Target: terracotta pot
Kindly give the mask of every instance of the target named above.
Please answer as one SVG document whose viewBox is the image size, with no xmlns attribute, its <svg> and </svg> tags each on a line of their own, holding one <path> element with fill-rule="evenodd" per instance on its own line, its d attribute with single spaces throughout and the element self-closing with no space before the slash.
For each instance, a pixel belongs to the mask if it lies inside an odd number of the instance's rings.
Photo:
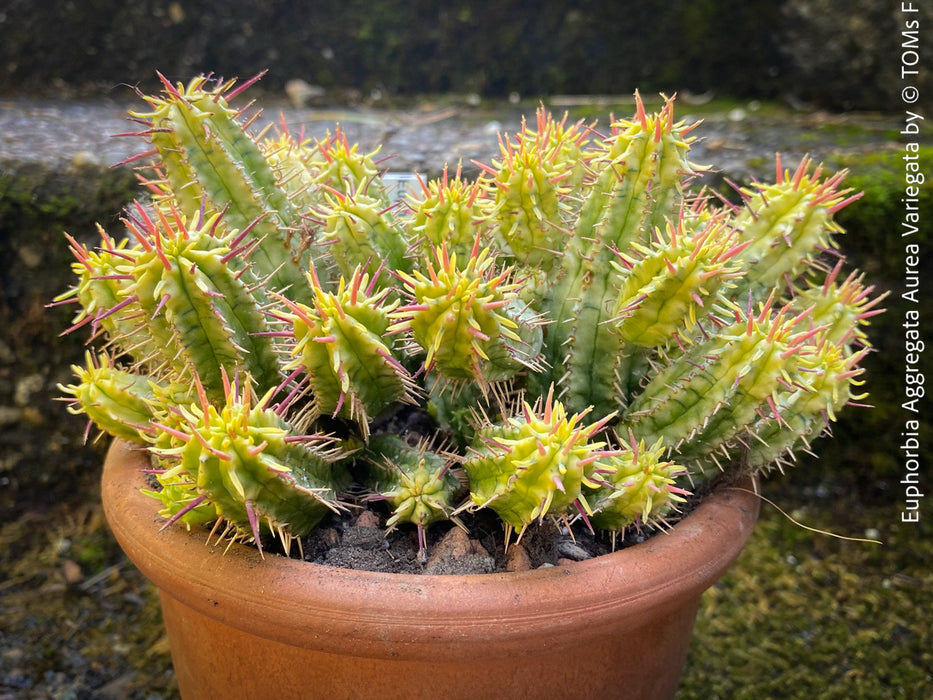
<svg viewBox="0 0 933 700">
<path fill-rule="evenodd" d="M 139 493 L 146 455 L 117 440 L 107 456 L 103 479 L 103 507 L 115 536 L 131 560 L 159 588 L 179 687 L 184 698 L 386 698 L 506 698 L 600 698 L 669 698 L 674 695 L 683 669 L 700 596 L 729 568 L 750 535 L 758 512 L 758 498 L 738 489 L 722 489 L 672 529 L 640 545 L 587 561 L 522 573 L 457 576 L 426 576 L 373 573 L 322 566 L 270 555 L 263 560 L 254 548 L 234 545 L 225 556 L 222 547 L 207 546 L 205 533 L 174 526 L 163 531 L 153 500 Z"/>
</svg>

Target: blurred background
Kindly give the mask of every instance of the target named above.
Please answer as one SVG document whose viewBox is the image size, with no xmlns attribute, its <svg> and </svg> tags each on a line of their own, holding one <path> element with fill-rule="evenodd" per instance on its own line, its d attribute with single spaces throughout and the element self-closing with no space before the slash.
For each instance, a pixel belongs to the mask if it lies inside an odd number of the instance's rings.
<svg viewBox="0 0 933 700">
<path fill-rule="evenodd" d="M 635 88 L 650 102 L 660 92 L 677 94 L 680 117 L 704 120 L 693 161 L 717 165 L 706 184 L 734 197 L 727 183 L 773 177 L 776 150 L 791 169 L 808 152 L 831 168 L 849 168 L 848 185 L 866 194 L 839 215 L 848 262 L 890 296 L 868 331 L 878 350 L 866 360 L 870 409 L 850 409 L 834 428 L 835 439 L 816 444 L 820 459 L 805 456 L 784 478 L 768 480 L 763 493 L 798 521 L 822 531 L 881 540 L 882 546 L 842 540 L 803 529 L 766 504 L 753 541 L 737 565 L 705 598 L 680 698 L 933 698 L 933 639 L 924 615 L 933 605 L 933 551 L 930 496 L 921 501 L 920 524 L 903 524 L 904 343 L 904 240 L 904 120 L 901 4 L 869 0 L 725 0 L 496 2 L 215 0 L 204 1 L 8 0 L 0 3 L 0 667 L 0 698 L 173 698 L 171 667 L 154 592 L 118 551 L 100 514 L 97 484 L 105 441 L 84 445 L 84 423 L 53 400 L 84 352 L 84 336 L 59 336 L 70 314 L 45 306 L 72 283 L 63 230 L 90 244 L 97 222 L 116 232 L 120 208 L 140 193 L 131 166 L 110 166 L 146 148 L 140 140 L 109 137 L 129 129 L 124 112 L 144 107 L 134 90 L 159 91 L 157 71 L 178 82 L 206 71 L 233 78 L 269 71 L 248 94 L 265 104 L 266 116 L 319 135 L 338 122 L 367 150 L 383 142 L 392 168 L 437 175 L 445 162 L 487 160 L 495 153 L 498 131 L 512 131 L 540 103 L 575 117 L 630 116 Z M 919 101 L 909 109 L 933 120 L 933 44 L 922 36 L 917 48 Z M 917 197 L 922 226 L 911 239 L 928 249 L 933 212 L 928 182 Z M 921 407 L 921 461 L 928 491 L 931 430 L 925 401 Z M 918 137 L 922 170 L 931 175 L 931 129 L 925 125 Z M 913 2 L 924 33 L 933 25 L 933 3 Z M 931 280 L 930 255 L 921 255 L 919 278 Z"/>
<path fill-rule="evenodd" d="M 867 0 L 681 0 L 630 2 L 616 0 L 460 2 L 369 0 L 298 2 L 291 0 L 144 0 L 128 3 L 111 0 L 8 0 L 0 11 L 0 91 L 10 94 L 91 95 L 112 93 L 120 83 L 152 88 L 156 69 L 177 79 L 211 69 L 224 75 L 248 76 L 269 68 L 265 87 L 278 90 L 294 79 L 334 93 L 366 97 L 378 92 L 387 98 L 451 92 L 503 97 L 513 93 L 528 96 L 569 93 L 630 94 L 636 85 L 644 92 L 666 90 L 805 102 L 831 109 L 882 109 L 900 106 L 901 4 Z M 928 3 L 915 3 L 927 19 L 931 17 Z M 921 77 L 928 89 L 933 79 L 927 70 Z M 929 45 L 920 42 L 920 48 L 929 56 Z"/>
</svg>

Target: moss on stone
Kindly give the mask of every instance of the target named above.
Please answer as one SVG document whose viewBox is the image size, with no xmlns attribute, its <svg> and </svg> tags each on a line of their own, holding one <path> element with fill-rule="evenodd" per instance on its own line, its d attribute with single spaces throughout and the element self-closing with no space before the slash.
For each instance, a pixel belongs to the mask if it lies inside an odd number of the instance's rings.
<svg viewBox="0 0 933 700">
<path fill-rule="evenodd" d="M 830 699 L 922 697 L 921 688 L 933 687 L 933 633 L 926 619 L 933 602 L 933 528 L 926 522 L 917 525 L 900 523 L 896 504 L 868 507 L 849 495 L 828 488 L 806 491 L 789 480 L 778 489 L 765 487 L 765 494 L 792 512 L 793 517 L 810 526 L 848 536 L 879 538 L 883 545 L 844 541 L 802 529 L 765 503 L 756 531 L 734 568 L 704 596 L 679 699 L 826 698 Z"/>
<path fill-rule="evenodd" d="M 62 232 L 67 230 L 88 243 L 94 243 L 94 221 L 111 222 L 125 203 L 138 193 L 132 170 L 36 163 L 0 164 L 0 328 L 5 329 L 0 338 L 0 451 L 4 455 L 0 463 L 0 511 L 15 517 L 32 506 L 57 502 L 89 479 L 84 470 L 97 460 L 93 451 L 82 447 L 83 421 L 67 414 L 64 404 L 51 400 L 58 395 L 56 384 L 70 380 L 70 365 L 82 358 L 85 338 L 59 335 L 69 324 L 72 310 L 45 306 L 69 285 L 72 259 Z"/>
<path fill-rule="evenodd" d="M 844 240 L 845 250 L 850 257 L 857 258 L 880 272 L 899 276 L 891 282 L 898 281 L 903 269 L 903 228 L 901 224 L 905 211 L 905 205 L 901 200 L 906 197 L 904 147 L 896 141 L 882 142 L 881 147 L 865 152 L 844 153 L 834 158 L 830 165 L 835 168 L 847 168 L 851 172 L 846 181 L 847 186 L 864 193 L 859 203 L 839 212 L 838 220 L 849 232 Z M 920 220 L 928 224 L 911 237 L 910 241 L 928 245 L 933 231 L 933 190 L 928 183 L 919 188 L 918 203 Z M 933 159 L 933 145 L 921 145 L 917 155 L 923 171 L 929 174 Z M 928 271 L 933 269 L 933 260 L 926 258 L 924 262 Z"/>
<path fill-rule="evenodd" d="M 125 558 L 110 534 L 98 504 L 88 496 L 86 503 L 67 502 L 44 511 L 35 510 L 0 527 L 0 630 L 0 697 L 47 697 L 68 698 L 111 697 L 170 700 L 178 697 L 156 591 Z"/>
</svg>

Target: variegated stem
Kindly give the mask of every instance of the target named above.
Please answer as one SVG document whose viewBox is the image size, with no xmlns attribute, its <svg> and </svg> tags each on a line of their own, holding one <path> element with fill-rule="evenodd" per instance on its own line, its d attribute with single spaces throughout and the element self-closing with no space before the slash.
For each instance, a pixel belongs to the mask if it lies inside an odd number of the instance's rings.
<svg viewBox="0 0 933 700">
<path fill-rule="evenodd" d="M 98 225 L 101 244 L 97 249 L 91 250 L 66 234 L 72 252 L 76 260 L 71 267 L 77 278 L 75 286 L 54 299 L 57 304 L 73 299 L 79 303 L 80 309 L 73 319 L 73 324 L 65 333 L 71 332 L 89 324 L 93 338 L 102 332 L 110 338 L 121 338 L 124 349 L 133 348 L 132 355 L 136 357 L 146 357 L 156 349 L 154 342 L 144 325 L 136 315 L 128 296 L 127 289 L 133 281 L 130 264 L 139 250 L 128 250 L 129 240 L 125 239 L 117 243 Z"/>
<path fill-rule="evenodd" d="M 383 207 L 388 206 L 389 201 L 384 188 L 379 178 L 379 169 L 374 159 L 378 153 L 379 148 L 369 153 L 361 153 L 357 144 L 349 144 L 345 131 L 337 127 L 333 135 L 329 134 L 322 140 L 317 140 L 314 146 L 303 160 L 313 176 L 313 180 L 319 188 L 324 188 L 346 195 L 362 193 L 379 201 Z"/>
<path fill-rule="evenodd" d="M 664 516 L 679 503 L 684 502 L 687 492 L 675 485 L 676 478 L 686 473 L 683 467 L 665 459 L 667 448 L 661 439 L 649 448 L 644 441 L 628 443 L 618 438 L 620 448 L 596 460 L 593 465 L 591 481 L 597 484 L 595 491 L 588 497 L 593 506 L 592 525 L 614 535 L 632 525 L 644 525 L 663 520 Z"/>
<path fill-rule="evenodd" d="M 622 280 L 615 306 L 616 317 L 612 321 L 619 334 L 626 343 L 648 348 L 660 347 L 696 334 L 698 324 L 712 313 L 728 313 L 724 298 L 732 281 L 743 273 L 734 259 L 741 251 L 741 246 L 736 244 L 734 233 L 719 216 L 702 221 L 682 218 L 668 225 L 666 236 L 658 229 L 649 247 L 634 243 L 625 253 L 617 251 L 619 263 L 613 263 Z"/>
<path fill-rule="evenodd" d="M 423 444 L 411 447 L 401 436 L 383 434 L 373 437 L 367 451 L 367 460 L 373 473 L 370 484 L 375 494 L 374 499 L 387 501 L 393 510 L 386 524 L 390 531 L 403 522 L 414 524 L 418 531 L 419 550 L 424 552 L 426 548 L 426 528 L 436 522 L 451 519 L 456 497 L 463 487 L 459 479 L 452 473 L 449 461 Z"/>
<path fill-rule="evenodd" d="M 239 113 L 229 107 L 224 96 L 233 86 L 232 81 L 207 90 L 207 79 L 203 77 L 194 80 L 186 87 L 165 82 L 164 96 L 146 98 L 153 107 L 153 112 L 134 114 L 137 118 L 151 124 L 151 130 L 147 132 L 161 160 L 167 184 L 165 188 L 186 215 L 192 217 L 207 204 L 214 212 L 223 212 L 226 225 L 233 229 L 251 231 L 251 273 L 257 279 L 267 280 L 273 290 L 291 289 L 294 296 L 301 299 L 307 296 L 304 274 L 310 259 L 301 236 L 304 224 L 281 186 L 268 160 L 254 140 L 238 122 Z"/>
<path fill-rule="evenodd" d="M 153 423 L 159 413 L 160 403 L 157 393 L 157 385 L 151 378 L 117 369 L 108 355 L 103 354 L 96 358 L 87 351 L 85 366 L 72 365 L 72 368 L 78 380 L 76 384 L 58 387 L 62 392 L 74 398 L 68 412 L 75 414 L 85 414 L 100 429 L 113 436 L 138 443 L 147 443 L 154 432 Z"/>
<path fill-rule="evenodd" d="M 416 390 L 413 378 L 399 360 L 394 341 L 387 336 L 391 315 L 399 301 L 387 303 L 388 290 L 376 291 L 368 275 L 358 266 L 347 283 L 342 277 L 336 293 L 325 292 L 315 275 L 311 275 L 311 286 L 315 294 L 313 305 L 308 306 L 278 297 L 291 313 L 282 318 L 288 322 L 296 344 L 292 349 L 293 359 L 286 369 L 300 368 L 307 376 L 313 392 L 314 414 L 345 417 L 358 423 L 365 440 L 368 436 L 369 422 L 395 403 L 415 403 Z"/>
<path fill-rule="evenodd" d="M 320 213 L 324 221 L 322 240 L 343 276 L 349 278 L 357 267 L 361 268 L 375 280 L 379 287 L 388 287 L 392 285 L 391 275 L 379 276 L 382 268 L 403 273 L 411 271 L 413 262 L 407 255 L 410 244 L 404 229 L 395 221 L 392 210 L 383 200 L 375 198 L 361 191 L 343 193 L 331 191 L 325 194 L 326 204 Z"/>
<path fill-rule="evenodd" d="M 671 357 L 668 365 L 649 381 L 624 415 L 621 424 L 637 438 L 651 444 L 661 439 L 676 453 L 689 450 L 692 445 L 702 445 L 704 450 L 714 450 L 734 436 L 737 427 L 754 421 L 759 412 L 773 404 L 773 396 L 779 385 L 797 360 L 796 355 L 815 331 L 794 329 L 805 316 L 789 318 L 786 309 L 773 313 L 769 302 L 754 313 L 750 310 L 710 340 L 685 348 Z"/>
<path fill-rule="evenodd" d="M 510 262 L 524 268 L 536 269 L 549 276 L 558 269 L 561 255 L 566 243 L 566 222 L 570 220 L 573 198 L 568 196 L 581 184 L 586 168 L 583 147 L 588 134 L 582 122 L 567 126 L 566 117 L 558 123 L 542 106 L 537 112 L 536 128 L 532 129 L 523 121 L 521 131 L 512 139 L 500 139 L 500 159 L 484 169 L 495 177 L 495 216 L 498 226 L 497 241 Z"/>
<path fill-rule="evenodd" d="M 251 390 L 249 377 L 230 382 L 225 375 L 224 403 L 218 407 L 210 403 L 202 391 L 199 401 L 178 410 L 184 424 L 177 430 L 163 425 L 183 444 L 175 450 L 178 461 L 175 474 L 186 474 L 196 482 L 198 492 L 215 507 L 219 517 L 235 528 L 239 537 L 253 540 L 261 549 L 261 532 L 268 531 L 279 536 L 287 546 L 293 538 L 305 535 L 328 513 L 342 509 L 335 495 L 341 478 L 326 439 L 315 436 L 295 436 L 292 427 L 267 406 L 271 399 L 272 391 L 257 400 Z"/>
<path fill-rule="evenodd" d="M 132 264 L 133 283 L 127 289 L 142 312 L 143 322 L 161 347 L 161 363 L 146 357 L 150 365 L 169 366 L 179 381 L 199 380 L 212 400 L 223 399 L 222 371 L 233 374 L 240 370 L 247 370 L 261 391 L 278 386 L 281 380 L 279 359 L 266 332 L 265 317 L 257 299 L 228 264 L 234 253 L 211 235 L 214 229 L 212 219 L 199 228 L 189 228 L 181 218 L 171 221 L 160 215 L 155 222 L 147 217 L 142 221 L 128 222 L 141 247 Z"/>
<path fill-rule="evenodd" d="M 822 165 L 810 172 L 812 163 L 807 157 L 802 160 L 793 174 L 783 171 L 780 158 L 777 158 L 777 181 L 772 184 L 759 184 L 752 190 L 741 190 L 745 205 L 734 218 L 734 226 L 749 245 L 743 250 L 740 259 L 747 272 L 742 285 L 735 292 L 741 299 L 749 287 L 766 291 L 778 287 L 785 288 L 802 272 L 812 265 L 821 254 L 836 247 L 833 235 L 843 231 L 832 218 L 834 213 L 857 199 L 859 195 L 846 197 L 852 191 L 838 189 L 847 172 L 842 171 L 822 180 Z"/>
<path fill-rule="evenodd" d="M 572 411 L 591 405 L 597 417 L 610 414 L 628 399 L 619 392 L 627 383 L 629 355 L 611 321 L 614 311 L 612 304 L 621 281 L 611 263 L 616 250 L 624 251 L 633 243 L 649 244 L 655 230 L 666 227 L 667 220 L 675 219 L 681 205 L 683 180 L 695 169 L 685 157 L 689 148 L 688 127 L 673 122 L 673 106 L 669 100 L 661 112 L 648 117 L 639 98 L 635 121 L 614 123 L 612 135 L 601 144 L 587 162 L 595 179 L 587 190 L 567 250 L 562 259 L 561 277 L 544 309 L 551 320 L 544 357 L 560 387 L 560 396 Z"/>
<path fill-rule="evenodd" d="M 421 197 L 409 201 L 412 211 L 410 229 L 418 238 L 418 249 L 422 258 L 430 260 L 435 250 L 443 246 L 462 263 L 468 262 L 477 239 L 483 248 L 491 244 L 490 221 L 496 212 L 496 205 L 489 196 L 486 183 L 481 180 L 470 182 L 464 181 L 459 166 L 454 177 L 448 177 L 448 170 L 445 166 L 441 179 L 423 183 Z"/>
<path fill-rule="evenodd" d="M 591 467 L 606 443 L 594 439 L 606 421 L 587 423 L 587 412 L 568 416 L 562 404 L 550 394 L 534 407 L 524 402 L 519 413 L 510 417 L 503 423 L 486 427 L 478 432 L 463 467 L 469 477 L 472 500 L 475 506 L 492 508 L 506 525 L 507 534 L 514 530 L 521 536 L 530 524 L 547 516 L 562 517 L 593 512 L 582 490 L 585 484 L 596 486 L 590 479 Z"/>
<path fill-rule="evenodd" d="M 426 352 L 424 363 L 426 372 L 434 370 L 454 382 L 473 381 L 485 394 L 490 385 L 507 380 L 526 367 L 536 367 L 542 332 L 535 315 L 517 302 L 515 291 L 519 285 L 509 280 L 510 270 L 496 271 L 488 250 L 479 251 L 475 245 L 466 265 L 458 264 L 457 257 L 449 255 L 445 247 L 435 250 L 436 262 L 427 264 L 427 272 L 415 271 L 410 275 L 399 273 L 411 302 L 394 313 L 397 323 L 391 328 L 394 332 L 410 334 L 414 350 Z"/>
<path fill-rule="evenodd" d="M 840 259 L 821 285 L 805 281 L 804 288 L 795 294 L 792 305 L 799 313 L 811 309 L 810 315 L 815 325 L 826 328 L 821 335 L 831 344 L 843 347 L 852 353 L 870 345 L 864 329 L 870 318 L 884 312 L 878 306 L 889 293 L 884 293 L 871 298 L 875 286 L 864 286 L 863 276 L 854 270 L 845 280 L 837 281 L 844 261 Z"/>
<path fill-rule="evenodd" d="M 754 470 L 792 460 L 795 450 L 810 450 L 810 443 L 829 430 L 838 413 L 846 404 L 863 400 L 868 394 L 854 392 L 864 383 L 858 379 L 864 370 L 857 365 L 869 351 L 867 347 L 856 353 L 851 353 L 841 345 L 836 345 L 829 340 L 829 334 L 824 332 L 815 338 L 811 346 L 801 358 L 788 386 L 783 387 L 775 402 L 775 411 L 749 426 L 747 468 Z"/>
</svg>

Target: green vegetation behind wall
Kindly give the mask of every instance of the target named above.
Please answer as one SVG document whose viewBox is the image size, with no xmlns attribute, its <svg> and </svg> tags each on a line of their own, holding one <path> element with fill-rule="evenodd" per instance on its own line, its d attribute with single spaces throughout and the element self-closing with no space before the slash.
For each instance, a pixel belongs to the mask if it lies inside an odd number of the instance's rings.
<svg viewBox="0 0 933 700">
<path fill-rule="evenodd" d="M 112 0 L 16 2 L 0 16 L 4 39 L 0 51 L 0 93 L 78 90 L 110 91 L 122 83 L 153 87 L 155 69 L 180 80 L 209 68 L 243 77 L 270 68 L 264 89 L 281 88 L 287 80 L 298 78 L 331 90 L 381 91 L 386 94 L 419 94 L 451 91 L 503 96 L 515 91 L 527 96 L 554 93 L 630 93 L 638 85 L 644 92 L 685 89 L 701 92 L 714 89 L 720 94 L 772 96 L 785 61 L 780 51 L 781 4 L 762 0 L 616 2 L 612 0 L 543 0 L 532 7 L 519 0 L 438 3 L 432 0 L 351 0 L 302 3 L 283 0 L 207 0 L 198 4 L 152 0 L 129 3 Z"/>
<path fill-rule="evenodd" d="M 865 194 L 857 203 L 839 213 L 838 220 L 847 232 L 840 239 L 842 249 L 854 268 L 858 268 L 881 290 L 890 291 L 883 305 L 888 311 L 872 319 L 868 332 L 876 349 L 865 361 L 868 397 L 864 401 L 875 408 L 846 411 L 834 427 L 835 440 L 832 449 L 820 451 L 820 458 L 807 458 L 806 480 L 812 483 L 844 482 L 864 497 L 886 502 L 903 498 L 897 487 L 904 470 L 905 454 L 900 448 L 906 419 L 918 419 L 921 436 L 933 435 L 933 425 L 928 414 L 922 410 L 916 415 L 901 407 L 908 400 L 905 394 L 906 310 L 918 307 L 902 298 L 910 272 L 905 267 L 907 242 L 917 243 L 922 251 L 929 251 L 933 229 L 928 223 L 909 237 L 902 237 L 905 208 L 904 150 L 892 147 L 870 152 L 841 155 L 827 165 L 851 169 L 846 185 Z M 920 221 L 933 223 L 933 192 L 928 184 L 921 188 L 914 204 Z M 933 259 L 921 254 L 917 273 L 921 286 L 919 297 L 921 317 L 929 313 L 922 305 L 927 293 L 922 286 L 925 280 L 933 279 Z M 924 339 L 927 350 L 921 357 L 921 364 L 930 378 L 930 353 L 933 349 L 933 339 L 928 335 L 929 324 L 927 318 L 919 328 L 928 330 Z M 933 462 L 933 448 L 928 440 L 920 440 L 921 465 Z M 924 170 L 928 173 L 933 162 L 933 147 L 922 146 L 919 155 Z"/>
<path fill-rule="evenodd" d="M 51 400 L 60 393 L 55 386 L 70 376 L 69 365 L 82 355 L 84 338 L 58 335 L 71 317 L 71 309 L 45 307 L 61 289 L 71 270 L 62 232 L 66 230 L 83 240 L 92 241 L 95 221 L 107 222 L 138 192 L 132 170 L 73 164 L 59 169 L 35 163 L 23 164 L 0 163 L 0 360 L 0 521 L 31 508 L 43 508 L 78 493 L 81 488 L 96 487 L 100 459 L 82 449 L 82 422 L 68 415 L 64 404 Z"/>
</svg>

